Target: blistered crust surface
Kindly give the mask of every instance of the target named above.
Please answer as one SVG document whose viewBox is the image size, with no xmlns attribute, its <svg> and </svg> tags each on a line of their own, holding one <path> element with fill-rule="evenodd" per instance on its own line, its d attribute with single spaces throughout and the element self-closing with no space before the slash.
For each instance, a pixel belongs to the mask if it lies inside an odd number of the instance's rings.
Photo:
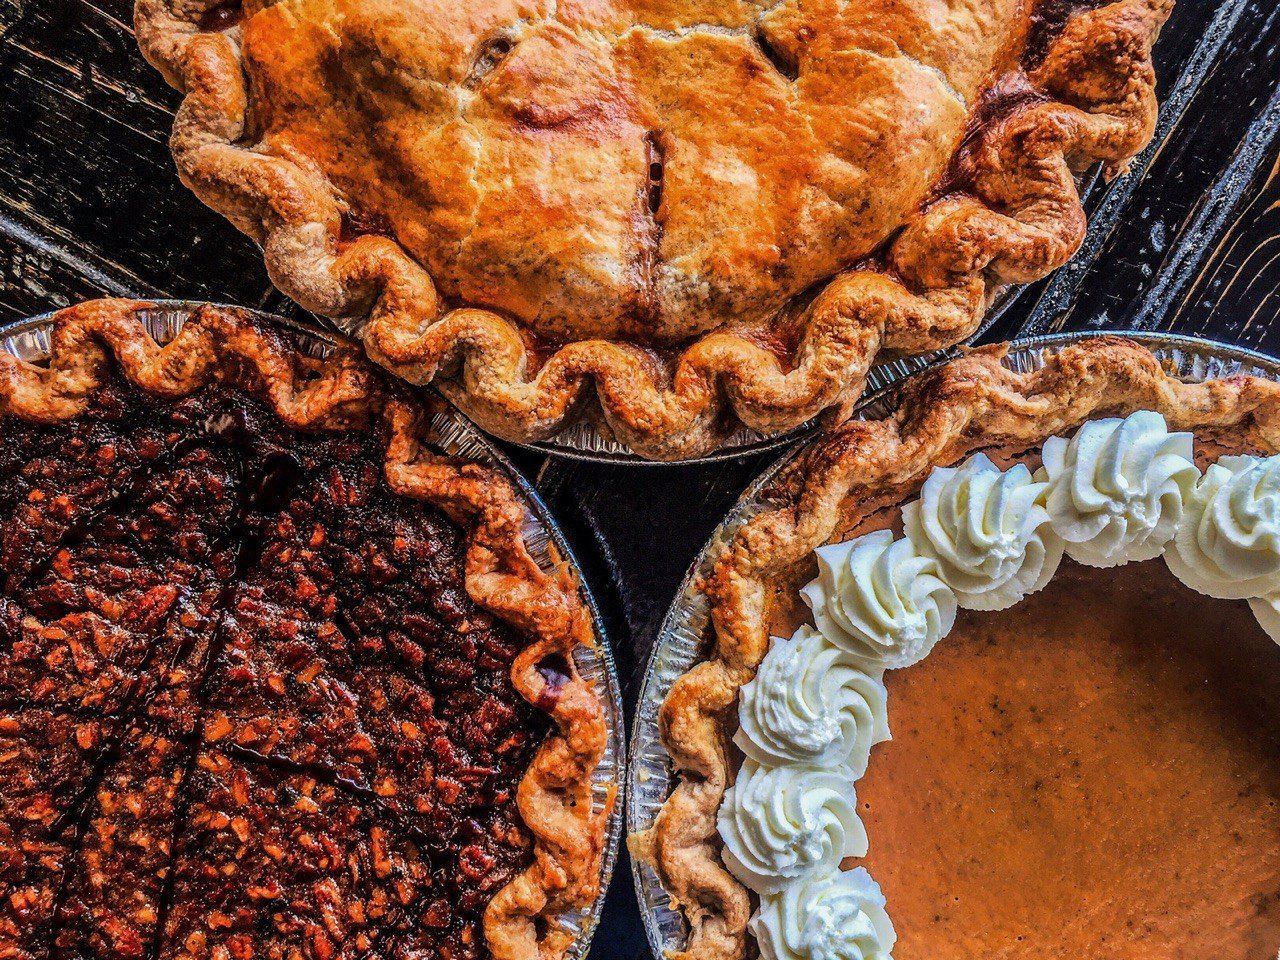
<svg viewBox="0 0 1280 960">
<path fill-rule="evenodd" d="M 1075 252 L 1085 225 L 1070 170 L 1100 161 L 1115 173 L 1150 137 L 1155 110 L 1149 50 L 1172 0 L 1121 0 L 1074 17 L 1027 79 L 1034 95 L 1016 99 L 967 141 L 963 175 L 940 201 L 933 197 L 991 80 L 1017 69 L 1030 16 L 1015 0 L 876 2 L 511 2 L 454 4 L 400 0 L 294 0 L 248 3 L 243 22 L 224 32 L 201 29 L 215 0 L 137 0 L 136 19 L 142 51 L 187 93 L 171 140 L 181 175 L 203 199 L 261 242 L 274 282 L 308 308 L 360 328 L 371 357 L 415 383 L 435 380 L 485 428 L 516 441 L 546 438 L 566 424 L 591 386 L 614 435 L 643 455 L 676 460 L 714 446 L 718 416 L 727 402 L 741 424 L 766 433 L 783 431 L 857 395 L 878 349 L 925 350 L 956 342 L 976 329 L 993 287 L 1043 276 Z"/>
<path fill-rule="evenodd" d="M 815 444 L 780 477 L 771 496 L 783 505 L 751 519 L 723 548 L 701 588 L 711 602 L 714 643 L 710 656 L 676 681 L 658 716 L 663 740 L 680 780 L 649 831 L 632 838 L 633 850 L 653 866 L 692 928 L 686 956 L 700 960 L 736 958 L 744 954 L 750 906 L 747 891 L 720 865 L 715 817 L 732 774 L 727 738 L 736 723 L 732 708 L 770 646 L 769 627 L 776 597 L 798 590 L 811 552 L 831 539 L 857 505 L 909 495 L 936 465 L 953 463 L 984 447 L 1029 447 L 1099 416 L 1124 416 L 1142 408 L 1164 414 L 1171 430 L 1224 433 L 1267 455 L 1280 451 L 1280 383 L 1246 376 L 1189 385 L 1167 376 L 1156 358 L 1144 346 L 1116 337 L 1102 337 L 1064 348 L 1037 371 L 1020 376 L 1002 365 L 1003 347 L 979 350 L 950 363 L 908 388 L 894 417 L 885 420 L 851 423 Z"/>
<path fill-rule="evenodd" d="M 81 414 L 113 365 L 133 385 L 156 397 L 177 400 L 215 381 L 252 393 L 290 427 L 307 431 L 383 430 L 387 437 L 385 477 L 394 493 L 433 505 L 463 530 L 466 537 L 465 586 L 474 602 L 507 622 L 526 642 L 511 667 L 512 684 L 522 697 L 548 712 L 554 728 L 536 752 L 517 788 L 517 808 L 533 840 L 532 864 L 492 896 L 484 915 L 484 930 L 490 952 L 498 960 L 561 957 L 574 938 L 554 920 L 561 914 L 590 904 L 596 899 L 608 810 L 593 812 L 591 776 L 605 752 L 607 732 L 601 702 L 573 666 L 572 651 L 593 641 L 590 617 L 569 574 L 545 572 L 530 556 L 523 537 L 527 511 L 509 482 L 493 469 L 436 455 L 420 441 L 428 412 L 387 384 L 349 345 L 340 345 L 326 361 L 302 357 L 278 336 L 233 311 L 205 307 L 162 347 L 146 331 L 136 314 L 149 304 L 102 299 L 65 310 L 54 316 L 49 365 L 35 366 L 0 352 L 0 413 L 42 423 L 59 423 Z M 565 675 L 547 675 L 548 661 Z"/>
</svg>

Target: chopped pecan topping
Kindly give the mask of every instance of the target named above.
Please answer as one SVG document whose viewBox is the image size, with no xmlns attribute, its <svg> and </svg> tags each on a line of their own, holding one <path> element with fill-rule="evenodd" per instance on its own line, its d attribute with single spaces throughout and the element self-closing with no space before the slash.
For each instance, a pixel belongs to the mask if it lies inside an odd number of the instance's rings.
<svg viewBox="0 0 1280 960">
<path fill-rule="evenodd" d="M 466 538 L 436 509 L 394 495 L 382 472 L 385 451 L 374 433 L 311 434 L 294 431 L 245 394 L 215 385 L 172 404 L 154 404 L 127 383 L 112 381 L 80 417 L 55 427 L 0 419 L 0 551 L 5 577 L 0 594 L 0 957 L 134 960 L 179 958 L 344 960 L 422 950 L 459 960 L 485 955 L 481 918 L 493 893 L 531 863 L 532 852 L 512 791 L 550 724 L 512 685 L 511 668 L 522 641 L 469 599 L 464 581 Z"/>
</svg>

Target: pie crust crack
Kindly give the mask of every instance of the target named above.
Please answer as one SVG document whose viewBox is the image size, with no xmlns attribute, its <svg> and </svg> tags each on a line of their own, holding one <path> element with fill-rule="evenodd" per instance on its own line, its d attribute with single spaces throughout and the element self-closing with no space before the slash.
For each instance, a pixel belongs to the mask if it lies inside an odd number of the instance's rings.
<svg viewBox="0 0 1280 960">
<path fill-rule="evenodd" d="M 779 475 L 767 496 L 777 506 L 748 520 L 720 550 L 699 589 L 709 599 L 714 638 L 708 657 L 677 680 L 658 714 L 661 736 L 679 779 L 650 830 L 631 836 L 632 852 L 653 867 L 692 929 L 684 956 L 703 959 L 743 957 L 751 908 L 748 891 L 720 864 L 716 817 L 734 768 L 727 746 L 738 721 L 734 711 L 740 688 L 751 679 L 770 646 L 769 623 L 779 591 L 804 579 L 811 555 L 840 529 L 847 510 L 903 501 L 935 466 L 956 462 L 978 449 L 1025 446 L 1070 431 L 1089 419 L 1149 410 L 1165 416 L 1170 430 L 1221 431 L 1264 453 L 1280 452 L 1280 383 L 1244 375 L 1188 385 L 1168 375 L 1150 351 L 1130 340 L 1105 335 L 1060 349 L 1039 370 L 1019 375 L 1001 364 L 1005 346 L 975 350 L 908 386 L 894 415 L 881 421 L 855 421 L 817 442 Z"/>
<path fill-rule="evenodd" d="M 1074 254 L 1086 226 L 1073 175 L 1097 162 L 1112 177 L 1149 141 L 1157 114 L 1150 51 L 1173 0 L 1073 4 L 1066 22 L 998 0 L 970 6 L 938 25 L 912 4 L 812 15 L 792 2 L 677 5 L 660 16 L 621 1 L 589 9 L 563 4 L 463 4 L 456 23 L 434 13 L 414 32 L 393 1 L 226 4 L 221 0 L 136 0 L 140 49 L 185 96 L 170 141 L 183 182 L 261 245 L 272 281 L 303 306 L 359 333 L 371 358 L 415 384 L 434 383 L 489 432 L 521 443 L 549 438 L 576 418 L 598 415 L 617 439 L 645 457 L 679 460 L 706 452 L 736 424 L 770 435 L 799 426 L 826 409 L 843 417 L 880 350 L 927 352 L 970 336 L 999 288 L 1040 278 Z M 743 119 L 719 99 L 724 85 L 742 83 Z M 674 74 L 686 63 L 703 64 L 696 90 Z M 1038 30 L 1049 37 L 1030 57 L 1015 55 Z M 864 64 L 846 76 L 842 56 Z"/>
<path fill-rule="evenodd" d="M 511 483 L 494 469 L 434 453 L 421 440 L 426 418 L 435 414 L 390 385 L 348 344 L 340 343 L 325 360 L 301 355 L 275 333 L 234 310 L 203 307 L 163 346 L 151 337 L 137 315 L 153 305 L 127 300 L 98 300 L 64 310 L 53 316 L 49 363 L 37 366 L 0 353 L 0 414 L 53 425 L 83 413 L 113 365 L 129 383 L 155 397 L 177 401 L 216 381 L 262 399 L 288 427 L 307 432 L 384 430 L 388 438 L 383 472 L 393 493 L 436 507 L 465 532 L 465 587 L 473 602 L 511 625 L 524 642 L 510 670 L 516 692 L 551 716 L 552 729 L 533 756 L 518 785 L 516 805 L 533 842 L 532 863 L 491 897 L 482 919 L 489 950 L 495 958 L 561 957 L 575 938 L 557 919 L 563 914 L 595 902 L 611 801 L 593 812 L 592 775 L 606 750 L 607 732 L 602 703 L 573 665 L 574 650 L 595 643 L 590 618 L 568 569 L 546 571 L 532 558 L 525 540 L 527 513 Z"/>
</svg>

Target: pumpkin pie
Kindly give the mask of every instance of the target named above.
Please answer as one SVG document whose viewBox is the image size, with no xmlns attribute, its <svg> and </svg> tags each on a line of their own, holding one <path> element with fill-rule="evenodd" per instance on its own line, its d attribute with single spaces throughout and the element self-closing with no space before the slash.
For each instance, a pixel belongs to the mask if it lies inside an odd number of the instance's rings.
<svg viewBox="0 0 1280 960">
<path fill-rule="evenodd" d="M 633 840 L 690 923 L 686 957 L 738 958 L 754 945 L 766 960 L 941 960 L 997 955 L 1012 960 L 1098 956 L 1121 959 L 1218 956 L 1268 960 L 1280 945 L 1280 833 L 1275 812 L 1280 801 L 1280 384 L 1249 376 L 1189 384 L 1170 376 L 1146 347 L 1102 336 L 1062 348 L 1034 372 L 1016 373 L 1001 364 L 1001 348 L 976 351 L 912 383 L 888 419 L 853 423 L 812 445 L 774 482 L 766 511 L 747 521 L 722 548 L 701 588 L 710 603 L 715 637 L 707 657 L 677 681 L 661 710 L 659 727 L 680 779 L 651 829 Z"/>
</svg>

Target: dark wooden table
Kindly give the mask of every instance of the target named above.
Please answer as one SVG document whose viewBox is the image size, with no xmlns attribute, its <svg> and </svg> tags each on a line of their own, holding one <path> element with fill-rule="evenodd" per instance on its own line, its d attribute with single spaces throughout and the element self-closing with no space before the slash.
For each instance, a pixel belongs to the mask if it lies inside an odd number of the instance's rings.
<svg viewBox="0 0 1280 960">
<path fill-rule="evenodd" d="M 131 32 L 131 0 L 0 0 L 0 323 L 103 294 L 209 299 L 297 313 L 269 284 L 255 247 L 178 185 L 165 142 L 178 96 L 139 58 Z M 1280 355 L 1280 206 L 1280 10 L 1273 0 L 1182 0 L 1157 49 L 1164 107 L 1159 138 L 1127 179 L 1089 193 L 1093 227 L 1077 263 L 1047 282 L 1023 290 L 984 340 L 1059 330 L 1160 329 L 1206 336 Z M 633 697 L 644 656 L 677 585 L 707 537 L 746 485 L 777 453 L 708 465 L 631 467 L 575 462 L 524 450 L 508 450 L 560 520 L 602 608 L 623 684 Z M 624 853 L 592 948 L 595 958 L 647 957 Z"/>
</svg>

